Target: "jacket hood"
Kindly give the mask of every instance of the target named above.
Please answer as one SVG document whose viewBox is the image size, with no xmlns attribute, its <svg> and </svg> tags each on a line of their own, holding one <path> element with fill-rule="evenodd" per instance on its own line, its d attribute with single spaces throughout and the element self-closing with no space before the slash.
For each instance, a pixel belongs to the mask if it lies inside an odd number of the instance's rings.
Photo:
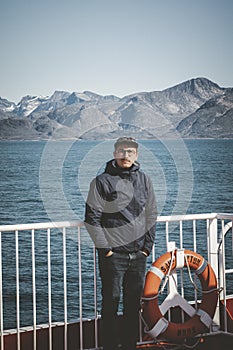
<svg viewBox="0 0 233 350">
<path fill-rule="evenodd" d="M 122 168 L 118 166 L 115 159 L 111 159 L 113 160 L 108 161 L 106 165 L 105 171 L 103 172 L 113 175 L 128 174 L 133 173 L 139 170 L 140 166 L 141 165 L 137 162 L 136 162 L 129 168 Z"/>
</svg>

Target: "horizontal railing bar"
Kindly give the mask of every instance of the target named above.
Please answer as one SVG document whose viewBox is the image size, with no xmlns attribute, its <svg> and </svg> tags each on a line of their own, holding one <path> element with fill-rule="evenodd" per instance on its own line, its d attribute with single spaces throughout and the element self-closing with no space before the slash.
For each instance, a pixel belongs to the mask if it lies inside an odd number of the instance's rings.
<svg viewBox="0 0 233 350">
<path fill-rule="evenodd" d="M 222 219 L 233 220 L 233 214 L 231 213 L 217 213 L 217 219 Z"/>
<path fill-rule="evenodd" d="M 207 213 L 205 214 L 191 214 L 181 215 L 163 216 L 158 216 L 157 221 L 158 222 L 171 222 L 182 221 L 197 220 L 201 220 L 212 219 L 216 218 L 218 214 L 216 213 Z"/>
<path fill-rule="evenodd" d="M 85 224 L 81 221 L 63 221 L 61 222 L 56 222 L 34 223 L 24 224 L 4 225 L 0 225 L 0 232 L 20 231 L 24 230 L 41 229 L 55 228 L 72 227 L 81 227 Z M 157 218 L 157 222 L 171 222 L 178 221 L 199 220 L 212 219 L 217 218 L 220 214 L 221 218 L 229 219 L 227 218 L 233 218 L 233 214 L 223 214 L 211 213 L 207 213 L 205 214 L 192 214 L 182 215 L 162 216 L 158 216 Z"/>
<path fill-rule="evenodd" d="M 31 326 L 23 326 L 19 328 L 20 333 L 28 332 L 33 331 L 33 325 Z M 17 333 L 17 329 L 15 328 L 11 328 L 13 329 L 7 329 L 3 331 L 3 334 L 6 335 L 11 334 L 15 334 Z M 65 322 L 60 321 L 58 322 L 53 322 L 51 325 L 52 328 L 61 327 L 65 325 Z M 41 324 L 37 324 L 36 327 L 37 330 L 50 328 L 49 327 L 49 323 L 45 323 Z M 95 317 L 91 318 L 84 318 L 83 317 L 82 322 L 93 322 L 95 319 Z M 68 327 L 70 325 L 78 324 L 80 323 L 80 319 L 77 320 L 68 322 L 67 323 Z M 98 318 L 99 321 L 100 317 L 100 315 Z"/>
<path fill-rule="evenodd" d="M 65 221 L 61 222 L 56 222 L 36 223 L 24 224 L 4 225 L 0 226 L 0 232 L 5 232 L 14 231 L 19 230 L 17 231 L 27 230 L 31 230 L 36 229 L 34 230 L 41 229 L 55 228 L 72 227 L 80 227 L 84 226 L 84 223 L 80 221 Z"/>
</svg>

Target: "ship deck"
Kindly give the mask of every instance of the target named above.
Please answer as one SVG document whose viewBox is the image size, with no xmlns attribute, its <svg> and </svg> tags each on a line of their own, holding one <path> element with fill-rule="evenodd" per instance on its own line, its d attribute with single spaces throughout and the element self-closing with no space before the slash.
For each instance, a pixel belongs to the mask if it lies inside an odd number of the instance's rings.
<svg viewBox="0 0 233 350">
<path fill-rule="evenodd" d="M 158 350 L 160 349 L 167 350 L 171 349 L 176 350 L 192 349 L 199 350 L 218 350 L 222 348 L 225 350 L 232 350 L 233 340 L 233 333 L 219 331 L 212 334 L 203 334 L 188 340 L 184 343 L 179 344 L 169 341 L 154 341 L 150 339 L 145 339 L 137 344 L 137 350 Z M 66 347 L 70 350 L 76 350 L 80 349 L 79 344 L 80 344 L 79 331 L 79 324 L 74 323 L 68 326 L 67 331 L 67 342 Z M 84 325 L 83 349 L 94 350 L 100 350 L 102 349 L 101 345 L 97 347 L 93 347 L 94 343 L 94 337 L 93 339 L 94 329 L 93 324 Z M 57 350 L 64 350 L 64 326 L 57 326 L 53 328 L 52 335 L 52 349 Z M 49 350 L 49 328 L 45 325 L 37 330 L 37 344 L 36 349 L 45 350 Z M 33 330 L 28 330 L 20 334 L 20 348 L 24 350 L 32 350 L 34 347 L 34 341 Z M 4 337 L 4 349 L 9 350 L 14 350 L 18 349 L 17 342 L 17 333 L 9 334 Z M 98 339 L 101 343 L 101 338 Z"/>
</svg>

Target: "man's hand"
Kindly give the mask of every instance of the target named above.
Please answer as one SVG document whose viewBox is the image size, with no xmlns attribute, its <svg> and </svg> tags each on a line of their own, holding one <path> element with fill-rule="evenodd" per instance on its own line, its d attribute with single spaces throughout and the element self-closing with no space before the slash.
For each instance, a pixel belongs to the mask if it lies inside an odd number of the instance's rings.
<svg viewBox="0 0 233 350">
<path fill-rule="evenodd" d="M 148 253 L 145 251 L 141 250 L 142 253 L 147 257 L 148 257 Z"/>
<path fill-rule="evenodd" d="M 113 255 L 113 251 L 111 249 L 106 255 L 106 257 L 111 257 L 109 256 Z"/>
</svg>

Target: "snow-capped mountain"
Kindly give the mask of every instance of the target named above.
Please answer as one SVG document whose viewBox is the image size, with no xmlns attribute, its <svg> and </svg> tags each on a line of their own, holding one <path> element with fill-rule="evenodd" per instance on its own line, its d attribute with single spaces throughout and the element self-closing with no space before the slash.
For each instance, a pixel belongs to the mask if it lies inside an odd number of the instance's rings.
<svg viewBox="0 0 233 350">
<path fill-rule="evenodd" d="M 19 103 L 17 105 L 14 111 L 15 112 L 20 116 L 24 116 L 26 117 L 28 116 L 41 105 L 46 102 L 49 98 L 50 97 L 34 96 L 26 95 L 28 96 L 23 97 Z"/>
<path fill-rule="evenodd" d="M 15 110 L 16 106 L 14 102 L 11 102 L 6 99 L 4 99 L 0 97 L 0 111 L 3 112 L 11 112 Z"/>
<path fill-rule="evenodd" d="M 177 137 L 178 134 L 187 137 L 206 137 L 210 129 L 206 129 L 206 120 L 212 121 L 210 137 L 229 137 L 229 131 L 226 135 L 224 127 L 220 129 L 219 124 L 220 119 L 225 126 L 232 122 L 230 110 L 233 108 L 232 89 L 220 87 L 215 83 L 205 78 L 195 78 L 161 91 L 143 92 L 136 93 L 120 98 L 113 95 L 102 96 L 90 91 L 78 92 L 56 91 L 50 96 L 24 96 L 17 105 L 4 99 L 0 99 L 0 139 L 21 139 L 76 138 L 114 138 L 127 133 L 140 138 L 159 137 Z M 225 118 L 219 119 L 222 115 Z"/>
</svg>

